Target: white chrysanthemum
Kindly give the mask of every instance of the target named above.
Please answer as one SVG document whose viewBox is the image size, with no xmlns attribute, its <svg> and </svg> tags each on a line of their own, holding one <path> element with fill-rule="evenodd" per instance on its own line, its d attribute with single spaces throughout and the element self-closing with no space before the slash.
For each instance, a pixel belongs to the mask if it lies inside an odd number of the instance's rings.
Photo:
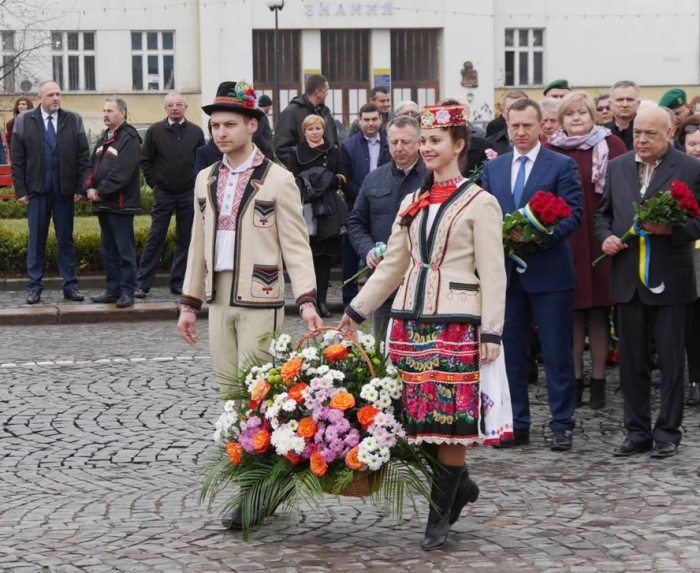
<svg viewBox="0 0 700 573">
<path fill-rule="evenodd" d="M 225 402 L 224 406 L 224 410 L 227 414 L 232 415 L 236 420 L 237 418 L 236 407 L 236 402 L 232 400 L 229 400 Z"/>
<path fill-rule="evenodd" d="M 386 371 L 387 375 L 393 377 L 397 376 L 398 375 L 398 371 L 396 367 L 392 364 L 387 364 Z"/>
<path fill-rule="evenodd" d="M 286 424 L 282 424 L 273 431 L 271 435 L 271 444 L 275 449 L 278 455 L 285 456 L 288 452 L 295 432 Z"/>
<path fill-rule="evenodd" d="M 328 372 L 327 376 L 331 378 L 332 380 L 341 381 L 345 379 L 345 374 L 338 370 L 332 369 Z"/>
<path fill-rule="evenodd" d="M 385 353 L 385 343 L 383 340 L 380 342 L 379 349 L 380 354 L 384 355 Z"/>
<path fill-rule="evenodd" d="M 223 441 L 221 439 L 221 431 L 222 430 L 218 429 L 213 433 L 212 438 L 215 444 L 216 443 L 222 443 L 223 445 Z"/>
<path fill-rule="evenodd" d="M 374 350 L 376 345 L 376 341 L 374 337 L 370 334 L 364 334 L 364 333 L 359 336 L 359 341 L 362 346 L 365 350 Z"/>
<path fill-rule="evenodd" d="M 387 463 L 390 459 L 390 449 L 387 447 L 380 447 L 378 453 L 378 455 L 382 463 Z"/>
<path fill-rule="evenodd" d="M 323 347 L 331 345 L 335 343 L 339 340 L 341 336 L 339 332 L 335 331 L 326 331 L 322 338 L 322 343 L 321 343 Z"/>
<path fill-rule="evenodd" d="M 310 377 L 312 376 L 316 376 L 318 373 L 318 369 L 314 367 L 309 367 L 305 369 L 305 373 Z"/>
<path fill-rule="evenodd" d="M 298 421 L 296 420 L 290 420 L 287 424 L 292 430 L 296 431 L 298 428 Z"/>
<path fill-rule="evenodd" d="M 367 460 L 363 462 L 367 465 L 368 469 L 372 471 L 376 471 L 380 469 L 383 463 L 380 457 L 376 453 L 372 453 L 367 456 Z"/>
<path fill-rule="evenodd" d="M 367 384 L 363 386 L 360 394 L 360 398 L 371 403 L 373 403 L 379 398 L 379 394 L 378 390 L 372 384 Z"/>
<path fill-rule="evenodd" d="M 301 356 L 303 360 L 308 361 L 313 361 L 318 359 L 318 351 L 316 347 L 306 347 L 301 352 Z"/>
<path fill-rule="evenodd" d="M 326 365 L 322 365 L 318 367 L 318 374 L 319 376 L 323 376 L 330 371 L 330 367 Z"/>
<path fill-rule="evenodd" d="M 392 407 L 392 400 L 388 391 L 382 390 L 379 394 L 379 396 L 375 404 L 379 408 L 384 410 Z"/>
<path fill-rule="evenodd" d="M 317 379 L 317 389 L 323 389 L 327 390 L 333 388 L 333 380 L 330 376 L 330 371 L 329 374 L 325 375 L 322 377 Z"/>
<path fill-rule="evenodd" d="M 297 405 L 296 401 L 292 399 L 288 399 L 283 403 L 282 408 L 285 412 L 292 412 L 296 409 Z"/>
<path fill-rule="evenodd" d="M 368 436 L 362 440 L 360 446 L 367 451 L 373 451 L 378 448 L 378 444 L 376 440 L 373 436 Z"/>
<path fill-rule="evenodd" d="M 382 426 L 389 426 L 396 420 L 392 414 L 384 412 L 380 412 L 375 415 L 373 425 Z"/>
<path fill-rule="evenodd" d="M 273 430 L 279 427 L 280 425 L 280 423 L 276 417 L 272 419 L 271 420 L 270 425 Z"/>
</svg>

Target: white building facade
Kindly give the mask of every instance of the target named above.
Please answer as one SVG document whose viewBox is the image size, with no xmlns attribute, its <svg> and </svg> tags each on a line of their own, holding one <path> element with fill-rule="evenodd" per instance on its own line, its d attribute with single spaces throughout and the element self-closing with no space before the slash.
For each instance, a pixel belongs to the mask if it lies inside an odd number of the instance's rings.
<svg viewBox="0 0 700 573">
<path fill-rule="evenodd" d="M 539 100 L 543 86 L 555 78 L 566 78 L 572 87 L 597 95 L 618 79 L 631 79 L 643 86 L 643 95 L 656 100 L 667 87 L 684 87 L 692 98 L 700 83 L 700 0 L 675 0 L 666 4 L 648 0 L 589 0 L 582 2 L 546 0 L 287 0 L 279 15 L 279 47 L 274 52 L 274 14 L 262 0 L 123 0 L 119 5 L 103 0 L 85 0 L 48 4 L 41 0 L 8 0 L 23 9 L 17 15 L 0 12 L 1 56 L 6 71 L 14 58 L 24 59 L 13 73 L 5 73 L 0 86 L 0 113 L 7 114 L 18 93 L 34 94 L 41 79 L 55 79 L 63 87 L 65 105 L 80 112 L 98 128 L 104 95 L 119 94 L 128 101 L 132 122 L 151 122 L 163 117 L 163 95 L 173 88 L 188 96 L 191 119 L 198 119 L 196 109 L 213 98 L 218 84 L 224 80 L 245 79 L 274 98 L 275 58 L 279 58 L 280 105 L 283 109 L 289 99 L 303 91 L 304 77 L 317 72 L 328 76 L 332 88 L 327 103 L 337 118 L 349 124 L 375 84 L 390 87 L 394 101 L 410 99 L 424 105 L 449 96 L 463 96 L 470 102 L 474 118 L 489 119 L 503 90 L 523 89 Z"/>
</svg>

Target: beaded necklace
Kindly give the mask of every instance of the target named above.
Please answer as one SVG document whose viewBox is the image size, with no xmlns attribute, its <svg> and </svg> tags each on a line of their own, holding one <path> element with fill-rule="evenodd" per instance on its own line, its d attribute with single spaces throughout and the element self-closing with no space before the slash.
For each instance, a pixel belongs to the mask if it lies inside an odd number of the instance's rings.
<svg viewBox="0 0 700 573">
<path fill-rule="evenodd" d="M 462 175 L 456 177 L 445 181 L 434 182 L 430 190 L 430 204 L 441 204 L 448 200 L 451 195 L 456 191 L 459 186 L 465 179 Z"/>
</svg>

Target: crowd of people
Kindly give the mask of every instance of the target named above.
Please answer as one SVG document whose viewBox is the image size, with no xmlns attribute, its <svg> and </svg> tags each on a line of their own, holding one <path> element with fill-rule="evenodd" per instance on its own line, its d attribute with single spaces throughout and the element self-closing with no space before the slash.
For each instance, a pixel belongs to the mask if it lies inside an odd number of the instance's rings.
<svg viewBox="0 0 700 573">
<path fill-rule="evenodd" d="M 521 91 L 506 92 L 500 117 L 489 123 L 485 140 L 470 134 L 468 103 L 458 97 L 421 108 L 407 100 L 392 109 L 389 90 L 376 86 L 344 141 L 325 101 L 330 88 L 325 76 L 313 74 L 280 116 L 273 136 L 263 104 L 272 105 L 243 82 L 222 82 L 213 103 L 204 107 L 212 140 L 205 144 L 203 130 L 185 119 L 187 104 L 181 93 L 165 96 L 166 119 L 149 127 L 144 143 L 127 121 L 127 104 L 121 97 L 106 98 L 103 111 L 105 131 L 90 155 L 81 117 L 60 107 L 60 87 L 52 81 L 40 84 L 37 109 L 19 100 L 11 131 L 12 172 L 17 199 L 28 207 L 29 228 L 27 304 L 40 303 L 49 220 L 53 217 L 59 245 L 58 263 L 66 299 L 80 301 L 73 249 L 73 202 L 90 200 L 99 219 L 107 289 L 91 300 L 127 308 L 151 289 L 172 214 L 176 216 L 177 236 L 169 289 L 180 298 L 179 330 L 189 344 L 197 341 L 196 312 L 208 302 L 211 358 L 223 389 L 245 360 L 269 357 L 258 335 L 282 329 L 285 267 L 301 316 L 312 331 L 332 316 L 326 301 L 331 267 L 341 261 L 344 281 L 365 265 L 375 271 L 362 290 L 355 281 L 343 286 L 344 313 L 338 327 L 351 335 L 371 315 L 376 338 L 388 340 L 388 353 L 403 377 L 408 441 L 430 447 L 441 466 L 432 489 L 433 503 L 422 548 L 440 548 L 463 507 L 478 498 L 478 489 L 464 466 L 466 446 L 484 442 L 505 449 L 529 444 L 532 421 L 527 392 L 537 348 L 543 360 L 550 412 L 551 450 L 564 452 L 572 449 L 576 409 L 585 403 L 584 349 L 591 348 L 589 408 L 606 407 L 605 369 L 610 340 L 609 309 L 615 305 L 626 437 L 612 455 L 629 456 L 648 451 L 657 459 L 675 455 L 681 440 L 686 354 L 689 365 L 688 404 L 700 404 L 700 354 L 695 349 L 700 320 L 700 263 L 696 241 L 700 239 L 700 220 L 692 218 L 684 225 L 642 224 L 651 253 L 647 274 L 662 290 L 650 289 L 639 277 L 640 241 L 620 241 L 633 222 L 635 205 L 670 187 L 672 181 L 684 182 L 700 200 L 700 115 L 681 89 L 670 89 L 658 103 L 641 99 L 637 84 L 623 80 L 595 100 L 558 79 L 548 85 L 539 104 Z M 572 212 L 547 235 L 534 238 L 513 231 L 510 239 L 524 244 L 525 273 L 503 256 L 502 217 L 526 206 L 537 191 L 549 191 L 566 202 Z M 136 263 L 133 217 L 140 209 L 139 173 L 154 191 L 152 226 L 141 260 Z M 507 410 L 508 423 L 485 441 L 480 428 L 482 403 Z M 652 425 L 651 402 L 652 355 L 661 369 L 659 413 Z M 501 361 L 510 400 L 501 400 L 486 370 Z M 226 527 L 241 527 L 240 510 L 235 509 L 224 517 Z M 609 256 L 601 265 L 591 265 L 601 252 Z"/>
</svg>

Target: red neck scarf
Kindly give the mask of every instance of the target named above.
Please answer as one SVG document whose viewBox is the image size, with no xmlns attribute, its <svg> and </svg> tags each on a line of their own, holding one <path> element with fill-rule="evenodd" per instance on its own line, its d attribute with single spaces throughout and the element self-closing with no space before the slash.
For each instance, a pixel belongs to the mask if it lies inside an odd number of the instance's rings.
<svg viewBox="0 0 700 573">
<path fill-rule="evenodd" d="M 432 204 L 443 204 L 453 194 L 464 180 L 461 175 L 449 180 L 438 182 L 434 182 L 430 190 L 423 193 L 410 205 L 405 210 L 398 215 L 402 220 L 409 219 L 406 223 L 410 222 L 421 210 L 428 207 Z"/>
</svg>

